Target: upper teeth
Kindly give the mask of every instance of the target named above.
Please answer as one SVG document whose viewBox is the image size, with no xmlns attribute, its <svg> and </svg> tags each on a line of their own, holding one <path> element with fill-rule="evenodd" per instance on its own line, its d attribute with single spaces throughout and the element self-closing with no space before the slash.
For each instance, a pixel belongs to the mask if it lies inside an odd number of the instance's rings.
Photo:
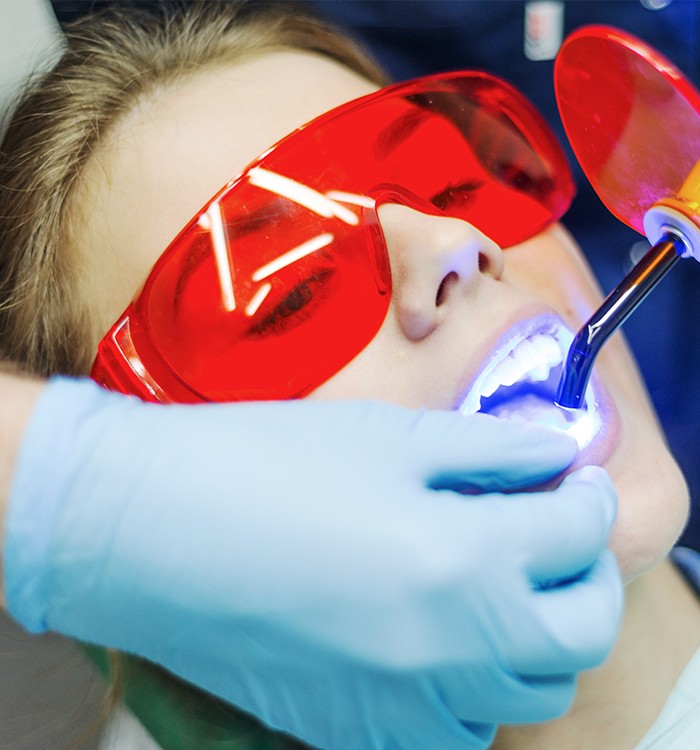
<svg viewBox="0 0 700 750">
<path fill-rule="evenodd" d="M 564 332 L 556 334 L 538 333 L 507 345 L 495 354 L 476 380 L 460 408 L 462 414 L 472 414 L 479 410 L 482 398 L 490 397 L 500 386 L 509 386 L 520 381 L 527 380 L 534 382 L 546 380 L 552 367 L 561 364 L 568 347 L 563 340 Z"/>
</svg>

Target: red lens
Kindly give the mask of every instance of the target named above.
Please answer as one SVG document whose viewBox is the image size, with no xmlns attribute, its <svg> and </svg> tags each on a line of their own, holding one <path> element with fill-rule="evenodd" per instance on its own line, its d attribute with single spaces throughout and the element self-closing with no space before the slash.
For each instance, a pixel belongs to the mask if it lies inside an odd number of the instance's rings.
<svg viewBox="0 0 700 750">
<path fill-rule="evenodd" d="M 437 210 L 470 222 L 505 247 L 532 237 L 566 211 L 574 191 L 565 159 L 554 138 L 532 107 L 511 87 L 483 73 L 462 73 L 432 77 L 394 86 L 335 109 L 283 140 L 226 188 L 184 229 L 156 264 L 137 299 L 101 345 L 97 368 L 103 383 L 162 400 L 161 389 L 173 400 L 283 399 L 304 395 L 336 373 L 370 342 L 386 317 L 390 299 L 390 267 L 372 196 L 389 187 Z M 118 355 L 123 349 L 126 335 L 130 354 Z"/>
<path fill-rule="evenodd" d="M 254 205 L 264 191 L 243 184 L 237 195 L 251 211 L 238 222 L 226 216 L 226 200 L 221 203 L 225 236 L 224 262 L 213 252 L 212 230 L 195 226 L 183 237 L 168 263 L 159 263 L 133 307 L 131 333 L 135 345 L 149 368 L 160 360 L 207 400 L 252 399 L 264 398 L 272 391 L 290 397 L 304 391 L 312 380 L 328 378 L 347 362 L 347 350 L 358 351 L 374 336 L 389 306 L 389 272 L 381 254 L 376 258 L 380 232 L 372 216 L 350 230 L 340 219 L 325 219 L 322 223 L 312 212 L 278 196 L 271 204 Z M 269 214 L 263 221 L 248 222 L 258 209 Z"/>
</svg>

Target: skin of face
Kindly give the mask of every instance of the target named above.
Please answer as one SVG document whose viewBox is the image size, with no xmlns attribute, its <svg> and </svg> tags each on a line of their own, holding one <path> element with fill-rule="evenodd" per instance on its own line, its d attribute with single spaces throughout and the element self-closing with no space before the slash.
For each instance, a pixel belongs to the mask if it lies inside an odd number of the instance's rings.
<svg viewBox="0 0 700 750">
<path fill-rule="evenodd" d="M 277 50 L 227 66 L 202 71 L 146 98 L 107 134 L 89 164 L 74 204 L 73 241 L 86 292 L 94 302 L 94 317 L 101 336 L 122 312 L 170 240 L 217 190 L 259 154 L 296 127 L 342 103 L 375 90 L 375 86 L 339 64 L 310 53 Z M 575 332 L 601 301 L 599 290 L 575 242 L 560 224 L 504 252 L 471 225 L 453 218 L 424 214 L 402 205 L 386 203 L 378 211 L 391 262 L 393 290 L 389 313 L 379 333 L 354 360 L 310 396 L 314 398 L 380 399 L 411 407 L 456 409 L 493 350 L 505 337 L 530 332 L 559 319 Z M 668 451 L 636 367 L 620 335 L 616 334 L 597 359 L 595 379 L 602 395 L 604 428 L 575 464 L 602 463 L 611 474 L 619 494 L 619 511 L 611 542 L 624 576 L 631 580 L 664 557 L 680 533 L 689 508 L 684 479 Z"/>
</svg>

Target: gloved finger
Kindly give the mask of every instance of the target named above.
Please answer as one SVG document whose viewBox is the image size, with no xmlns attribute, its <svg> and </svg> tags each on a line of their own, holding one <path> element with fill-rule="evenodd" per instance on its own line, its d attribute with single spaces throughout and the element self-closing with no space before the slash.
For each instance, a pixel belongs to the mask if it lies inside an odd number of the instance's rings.
<svg viewBox="0 0 700 750">
<path fill-rule="evenodd" d="M 526 566 L 533 583 L 549 585 L 558 579 L 565 579 L 586 569 L 595 561 L 606 546 L 617 513 L 617 494 L 607 472 L 597 466 L 589 466 L 569 475 L 556 490 L 540 497 L 550 500 L 549 507 L 539 520 L 529 546 L 532 554 Z"/>
<path fill-rule="evenodd" d="M 485 750 L 493 743 L 500 714 L 496 711 L 496 719 L 492 721 L 483 718 L 477 713 L 473 714 L 478 720 L 464 721 L 444 699 L 443 685 L 430 674 L 409 682 L 395 678 L 386 684 L 390 689 L 389 700 L 384 701 L 385 705 L 380 711 L 383 718 L 393 714 L 392 705 L 400 706 L 403 715 L 401 721 L 395 723 L 392 741 L 375 743 L 374 747 L 391 748 L 398 750 L 421 750 L 428 748 L 439 748 L 443 750 Z M 467 675 L 466 693 L 473 698 L 475 691 L 472 675 Z"/>
<path fill-rule="evenodd" d="M 616 514 L 616 492 L 606 472 L 598 467 L 585 467 L 566 478 L 556 490 L 545 492 L 494 498 L 484 497 L 468 501 L 499 504 L 498 515 L 503 532 L 510 540 L 512 547 L 518 547 L 524 561 L 524 568 L 534 585 L 548 585 L 577 576 L 595 562 L 605 547 Z"/>
<path fill-rule="evenodd" d="M 533 593 L 534 600 L 531 611 L 539 621 L 539 641 L 532 628 L 519 643 L 517 631 L 507 645 L 511 667 L 520 674 L 530 676 L 556 675 L 590 669 L 600 665 L 608 656 L 615 642 L 621 619 L 624 595 L 622 582 L 614 555 L 606 549 L 585 576 L 565 586 Z"/>
<path fill-rule="evenodd" d="M 331 739 L 322 744 L 322 738 L 306 737 L 315 746 L 346 750 L 366 750 L 370 748 L 384 748 L 394 750 L 423 750 L 435 748 L 441 750 L 486 750 L 493 742 L 497 722 L 475 721 L 467 724 L 461 721 L 443 701 L 439 685 L 430 675 L 411 673 L 391 674 L 379 672 L 371 674 L 371 684 L 354 684 L 352 690 L 329 689 L 326 696 L 317 702 L 319 717 L 316 725 L 322 725 L 332 716 L 332 724 L 323 734 Z M 348 694 L 358 701 L 358 706 L 348 705 Z M 474 695 L 475 687 L 472 682 L 470 693 Z"/>
<path fill-rule="evenodd" d="M 507 706 L 508 713 L 506 718 L 502 723 L 516 724 L 537 723 L 551 720 L 559 717 L 568 712 L 572 705 L 576 694 L 577 673 L 566 674 L 520 677 L 522 684 L 528 688 L 527 701 L 519 702 L 515 701 Z"/>
<path fill-rule="evenodd" d="M 452 412 L 423 412 L 416 421 L 413 430 L 424 430 L 427 438 L 416 460 L 416 468 L 426 477 L 428 485 L 436 489 L 494 491 L 531 487 L 544 482 L 565 469 L 576 458 L 577 444 L 570 436 L 545 427 L 524 423 L 516 423 L 481 414 L 464 417 Z"/>
<path fill-rule="evenodd" d="M 497 728 L 495 724 L 482 721 L 474 722 L 461 722 L 456 716 L 449 714 L 444 705 L 437 718 L 433 715 L 428 717 L 428 722 L 419 718 L 413 713 L 407 714 L 400 724 L 395 727 L 391 737 L 383 741 L 378 741 L 371 745 L 361 742 L 353 746 L 354 750 L 364 750 L 368 747 L 396 750 L 424 750 L 428 748 L 440 748 L 440 750 L 487 750 L 493 742 Z M 345 740 L 341 747 L 345 750 L 348 746 Z"/>
<path fill-rule="evenodd" d="M 504 666 L 501 671 L 491 670 L 478 677 L 479 691 L 474 690 L 474 665 L 465 665 L 463 670 L 450 669 L 449 674 L 440 674 L 438 690 L 449 710 L 464 722 L 468 722 L 475 716 L 480 720 L 498 724 L 507 723 L 525 723 L 546 721 L 561 715 L 569 709 L 574 699 L 577 676 L 573 673 L 555 675 L 522 677 Z"/>
</svg>

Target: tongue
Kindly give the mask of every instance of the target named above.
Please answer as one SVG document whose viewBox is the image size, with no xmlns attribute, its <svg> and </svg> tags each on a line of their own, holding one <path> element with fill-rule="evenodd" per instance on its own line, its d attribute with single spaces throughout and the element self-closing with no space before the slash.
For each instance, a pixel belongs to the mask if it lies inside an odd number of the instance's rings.
<svg viewBox="0 0 700 750">
<path fill-rule="evenodd" d="M 500 403 L 489 409 L 488 413 L 503 419 L 541 424 L 561 430 L 565 430 L 573 419 L 571 415 L 558 407 L 551 402 L 533 394 L 524 394 Z"/>
</svg>

